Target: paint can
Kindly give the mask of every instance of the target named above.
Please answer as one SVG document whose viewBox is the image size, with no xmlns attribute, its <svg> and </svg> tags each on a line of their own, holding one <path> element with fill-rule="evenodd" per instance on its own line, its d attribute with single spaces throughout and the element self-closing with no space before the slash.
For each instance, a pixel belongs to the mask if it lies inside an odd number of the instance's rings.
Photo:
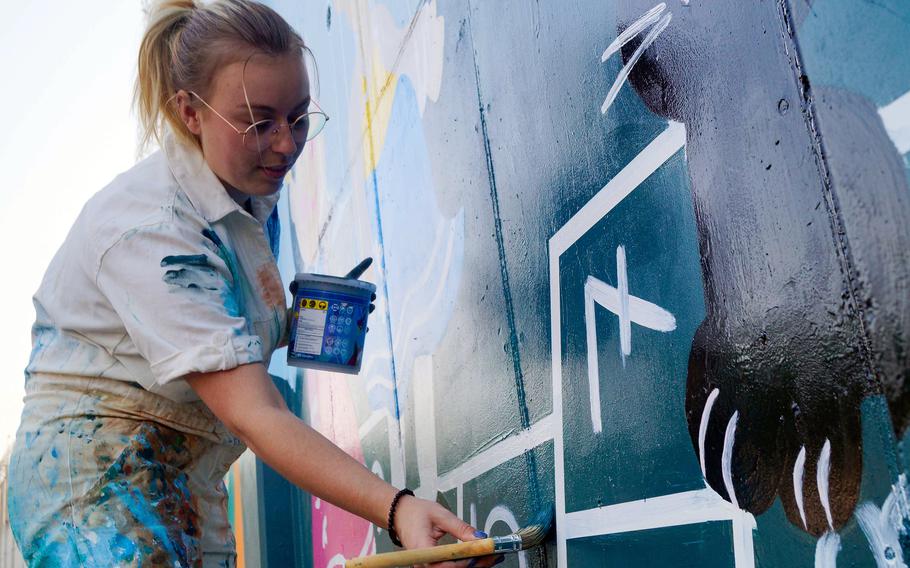
<svg viewBox="0 0 910 568">
<path fill-rule="evenodd" d="M 370 304 L 376 288 L 374 284 L 351 278 L 299 272 L 291 286 L 294 301 L 291 316 L 287 363 L 292 366 L 354 374 L 360 373 Z"/>
</svg>

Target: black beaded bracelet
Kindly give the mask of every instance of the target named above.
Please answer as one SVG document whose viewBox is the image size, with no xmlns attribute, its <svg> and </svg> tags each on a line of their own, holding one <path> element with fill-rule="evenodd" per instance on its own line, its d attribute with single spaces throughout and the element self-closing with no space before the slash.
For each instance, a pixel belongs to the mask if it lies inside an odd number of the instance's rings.
<svg viewBox="0 0 910 568">
<path fill-rule="evenodd" d="M 389 512 L 388 519 L 388 532 L 391 542 L 398 547 L 403 547 L 396 530 L 394 526 L 394 522 L 396 509 L 401 498 L 406 495 L 414 496 L 414 492 L 406 488 L 397 492 L 392 501 Z"/>
</svg>

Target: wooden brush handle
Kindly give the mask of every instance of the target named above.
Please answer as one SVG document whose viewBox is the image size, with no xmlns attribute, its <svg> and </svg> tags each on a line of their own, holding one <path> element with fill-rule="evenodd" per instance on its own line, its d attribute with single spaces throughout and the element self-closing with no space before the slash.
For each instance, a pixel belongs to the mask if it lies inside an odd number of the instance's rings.
<svg viewBox="0 0 910 568">
<path fill-rule="evenodd" d="M 427 548 L 398 551 L 351 559 L 345 563 L 345 568 L 390 568 L 445 561 L 485 556 L 494 554 L 494 542 L 492 538 L 483 539 Z"/>
</svg>

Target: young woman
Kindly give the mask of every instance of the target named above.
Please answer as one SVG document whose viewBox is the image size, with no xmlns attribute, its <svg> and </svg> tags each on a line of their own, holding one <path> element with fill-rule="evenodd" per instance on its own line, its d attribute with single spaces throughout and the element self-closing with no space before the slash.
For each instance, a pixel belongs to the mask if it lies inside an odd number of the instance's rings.
<svg viewBox="0 0 910 568">
<path fill-rule="evenodd" d="M 140 50 L 136 100 L 146 142 L 155 137 L 162 148 L 120 176 L 88 202 L 49 267 L 34 300 L 33 350 L 26 373 L 25 405 L 10 467 L 9 509 L 14 535 L 30 566 L 232 566 L 235 544 L 227 516 L 224 474 L 246 447 L 298 486 L 387 529 L 407 547 L 430 546 L 446 533 L 467 541 L 483 535 L 440 506 L 400 492 L 377 477 L 290 413 L 265 371 L 271 352 L 285 341 L 287 307 L 275 259 L 278 237 L 276 203 L 284 176 L 327 119 L 312 100 L 302 40 L 274 10 L 248 0 L 221 0 L 201 6 L 190 0 L 170 0 L 154 4 Z"/>
</svg>

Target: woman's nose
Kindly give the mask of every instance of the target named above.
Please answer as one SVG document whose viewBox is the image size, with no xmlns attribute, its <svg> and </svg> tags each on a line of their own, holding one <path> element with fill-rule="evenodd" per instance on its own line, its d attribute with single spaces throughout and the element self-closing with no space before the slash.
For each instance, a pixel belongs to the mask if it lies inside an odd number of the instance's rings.
<svg viewBox="0 0 910 568">
<path fill-rule="evenodd" d="M 289 125 L 284 124 L 273 134 L 272 145 L 272 150 L 281 154 L 290 155 L 296 153 L 298 146 L 291 132 Z"/>
</svg>

